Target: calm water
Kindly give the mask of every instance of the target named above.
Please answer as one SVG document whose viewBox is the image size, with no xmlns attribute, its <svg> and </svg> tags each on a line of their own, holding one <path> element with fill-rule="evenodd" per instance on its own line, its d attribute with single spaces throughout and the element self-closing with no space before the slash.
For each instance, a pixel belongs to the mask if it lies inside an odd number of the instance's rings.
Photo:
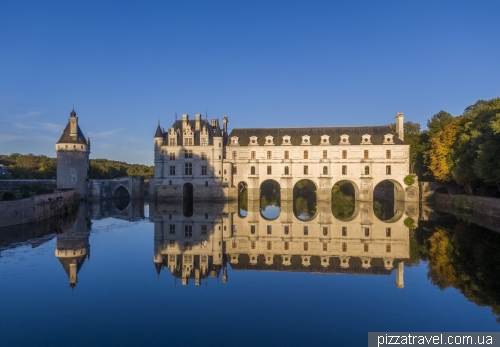
<svg viewBox="0 0 500 347">
<path fill-rule="evenodd" d="M 246 203 L 243 215 L 239 205 L 196 205 L 190 210 L 181 205 L 145 205 L 134 200 L 129 206 L 114 205 L 110 202 L 81 208 L 80 214 L 51 224 L 0 230 L 0 346 L 109 346 L 167 345 L 192 346 L 298 346 L 303 345 L 336 346 L 366 346 L 368 331 L 499 331 L 500 297 L 500 240 L 497 233 L 444 218 L 437 222 L 422 222 L 409 228 L 407 219 L 394 204 L 388 207 L 347 201 L 341 219 L 334 217 L 331 204 L 314 206 L 306 221 L 299 220 L 294 202 L 280 201 L 278 213 L 272 221 L 263 217 L 259 204 Z M 380 214 L 386 210 L 391 210 L 386 220 Z"/>
</svg>

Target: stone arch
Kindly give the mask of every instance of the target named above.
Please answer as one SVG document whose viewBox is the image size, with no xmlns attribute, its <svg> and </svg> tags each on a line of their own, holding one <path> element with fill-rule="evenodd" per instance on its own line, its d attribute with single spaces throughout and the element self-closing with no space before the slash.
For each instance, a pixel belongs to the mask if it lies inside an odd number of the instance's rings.
<svg viewBox="0 0 500 347">
<path fill-rule="evenodd" d="M 331 192 L 331 202 L 332 214 L 335 219 L 345 222 L 354 220 L 358 216 L 359 210 L 359 204 L 358 200 L 359 194 L 359 189 L 356 183 L 350 180 L 339 180 L 332 185 Z M 347 193 L 346 197 L 345 194 L 336 194 L 335 189 L 341 187 L 347 183 L 353 191 L 352 200 Z"/>
<path fill-rule="evenodd" d="M 259 203 L 259 207 L 260 213 L 263 218 L 267 220 L 274 220 L 278 218 L 281 212 L 281 188 L 280 183 L 273 179 L 268 179 L 261 182 L 260 186 Z"/>
<path fill-rule="evenodd" d="M 294 215 L 298 220 L 303 221 L 311 221 L 316 217 L 317 213 L 317 203 L 318 185 L 311 179 L 304 178 L 299 180 L 294 184 L 293 189 L 293 209 Z"/>
<path fill-rule="evenodd" d="M 401 219 L 405 212 L 405 190 L 401 184 L 398 181 L 390 179 L 380 180 L 374 187 L 373 194 L 373 212 L 376 218 L 381 221 L 387 223 L 393 223 Z"/>
<path fill-rule="evenodd" d="M 113 192 L 113 203 L 116 209 L 120 211 L 120 212 L 126 210 L 128 207 L 130 203 L 130 198 L 131 198 L 128 188 L 123 185 L 118 185 Z"/>
<path fill-rule="evenodd" d="M 384 182 L 391 182 L 394 188 L 393 193 L 393 198 L 396 200 L 405 201 L 405 190 L 403 186 L 399 181 L 392 179 L 383 179 L 375 183 L 375 181 L 373 186 L 374 198 L 375 196 L 375 191 L 380 184 L 384 184 Z"/>
<path fill-rule="evenodd" d="M 129 197 L 131 196 L 130 192 L 128 188 L 122 184 L 120 184 L 114 189 L 113 194 L 113 198 L 116 198 Z"/>
<path fill-rule="evenodd" d="M 241 218 L 245 218 L 248 214 L 248 184 L 244 181 L 240 181 L 237 186 L 238 188 L 238 214 Z"/>
</svg>

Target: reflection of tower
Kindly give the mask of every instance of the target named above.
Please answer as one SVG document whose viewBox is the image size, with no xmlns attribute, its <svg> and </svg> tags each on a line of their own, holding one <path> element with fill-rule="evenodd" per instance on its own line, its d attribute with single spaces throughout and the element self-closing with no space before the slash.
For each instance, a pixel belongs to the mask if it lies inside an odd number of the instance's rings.
<svg viewBox="0 0 500 347">
<path fill-rule="evenodd" d="M 76 112 L 72 110 L 68 123 L 56 145 L 57 163 L 57 188 L 78 188 L 81 199 L 86 197 L 86 183 L 89 162 L 90 146 L 90 139 L 86 140 L 78 124 L 78 117 L 76 117 Z"/>
<path fill-rule="evenodd" d="M 71 288 L 75 288 L 77 281 L 77 275 L 81 268 L 85 260 L 90 258 L 90 251 L 89 238 L 90 234 L 87 223 L 86 214 L 86 207 L 82 204 L 80 207 L 79 215 L 74 225 L 68 230 L 58 236 L 55 253 L 56 256 L 60 261 L 68 276 Z"/>
<path fill-rule="evenodd" d="M 396 284 L 397 288 L 404 288 L 404 262 L 402 261 L 401 260 L 398 264 L 396 271 Z"/>
</svg>

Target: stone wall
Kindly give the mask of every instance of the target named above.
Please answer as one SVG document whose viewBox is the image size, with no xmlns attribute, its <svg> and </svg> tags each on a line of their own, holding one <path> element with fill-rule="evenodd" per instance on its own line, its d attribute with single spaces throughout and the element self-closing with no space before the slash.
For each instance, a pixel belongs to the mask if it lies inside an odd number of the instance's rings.
<svg viewBox="0 0 500 347">
<path fill-rule="evenodd" d="M 87 184 L 88 189 L 87 192 L 88 196 L 87 197 L 89 201 L 93 201 L 103 199 L 112 199 L 117 197 L 115 193 L 120 186 L 124 187 L 128 192 L 131 198 L 143 198 L 145 190 L 143 177 L 137 176 L 131 176 L 127 177 L 124 177 L 112 179 L 90 179 Z"/>
<path fill-rule="evenodd" d="M 35 222 L 54 217 L 68 214 L 74 211 L 78 208 L 80 198 L 77 190 L 72 189 L 47 194 L 43 194 L 20 200 L 10 201 L 0 201 L 0 227 Z"/>
<path fill-rule="evenodd" d="M 56 180 L 54 179 L 10 179 L 6 180 L 2 179 L 0 182 L 0 189 L 4 191 L 9 191 L 17 189 L 22 185 L 37 185 L 47 189 L 56 189 Z"/>
</svg>

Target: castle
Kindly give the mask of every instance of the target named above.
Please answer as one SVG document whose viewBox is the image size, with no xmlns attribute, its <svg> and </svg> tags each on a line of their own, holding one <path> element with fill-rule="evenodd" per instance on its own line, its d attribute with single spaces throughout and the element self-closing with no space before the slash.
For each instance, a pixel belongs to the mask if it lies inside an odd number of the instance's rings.
<svg viewBox="0 0 500 347">
<path fill-rule="evenodd" d="M 198 113 L 192 121 L 186 113 L 168 129 L 164 130 L 158 125 L 154 138 L 154 158 L 155 174 L 150 183 L 150 195 L 161 201 L 176 200 L 188 197 L 197 200 L 237 200 L 239 186 L 248 189 L 248 200 L 258 200 L 261 184 L 269 179 L 279 183 L 282 199 L 291 199 L 294 185 L 300 180 L 307 179 L 315 184 L 319 199 L 328 199 L 335 182 L 348 181 L 353 184 L 356 201 L 372 201 L 374 188 L 383 181 L 390 181 L 394 186 L 394 199 L 402 201 L 415 201 L 418 197 L 414 190 L 405 186 L 404 179 L 409 173 L 409 146 L 404 141 L 404 114 L 398 113 L 396 117 L 396 133 L 388 126 L 273 128 L 235 128 L 228 134 L 228 118 L 224 116 L 221 129 L 218 119 L 203 120 Z"/>
</svg>

